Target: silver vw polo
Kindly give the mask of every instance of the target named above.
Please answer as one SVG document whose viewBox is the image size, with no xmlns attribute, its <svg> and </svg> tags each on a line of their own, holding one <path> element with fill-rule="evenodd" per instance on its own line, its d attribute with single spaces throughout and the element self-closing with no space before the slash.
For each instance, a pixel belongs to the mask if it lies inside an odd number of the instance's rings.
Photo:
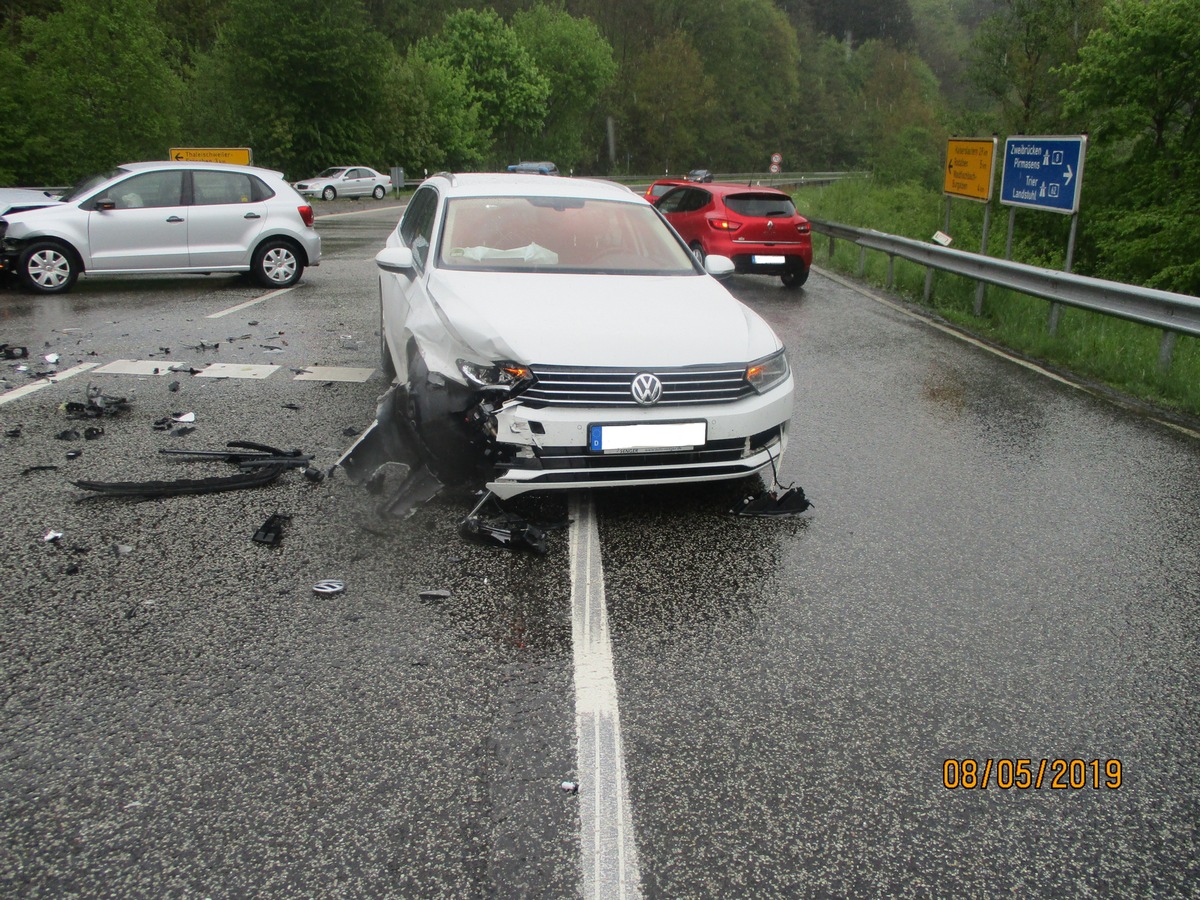
<svg viewBox="0 0 1200 900">
<path fill-rule="evenodd" d="M 478 476 L 501 499 L 530 491 L 741 479 L 777 464 L 786 447 L 795 386 L 784 347 L 767 322 L 732 296 L 713 276 L 733 272 L 731 260 L 710 255 L 702 266 L 653 206 L 623 186 L 594 180 L 500 174 L 439 175 L 422 183 L 376 261 L 380 271 L 382 365 L 396 380 L 402 400 L 381 406 L 380 424 L 417 437 L 422 456 L 441 481 L 462 483 Z"/>
</svg>

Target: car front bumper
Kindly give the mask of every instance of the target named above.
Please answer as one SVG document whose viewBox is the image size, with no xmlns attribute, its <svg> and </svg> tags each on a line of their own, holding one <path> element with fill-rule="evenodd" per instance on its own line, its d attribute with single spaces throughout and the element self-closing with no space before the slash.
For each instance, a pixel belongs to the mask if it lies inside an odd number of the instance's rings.
<svg viewBox="0 0 1200 900">
<path fill-rule="evenodd" d="M 790 376 L 786 383 L 766 393 L 731 403 L 692 407 L 626 408 L 530 408 L 515 400 L 495 412 L 496 447 L 499 459 L 498 472 L 486 486 L 502 499 L 531 491 L 667 484 L 728 480 L 751 476 L 768 467 L 775 466 L 786 449 L 788 424 L 793 406 L 793 383 Z M 703 422 L 704 442 L 695 446 L 598 452 L 588 448 L 592 426 L 656 425 Z"/>
</svg>

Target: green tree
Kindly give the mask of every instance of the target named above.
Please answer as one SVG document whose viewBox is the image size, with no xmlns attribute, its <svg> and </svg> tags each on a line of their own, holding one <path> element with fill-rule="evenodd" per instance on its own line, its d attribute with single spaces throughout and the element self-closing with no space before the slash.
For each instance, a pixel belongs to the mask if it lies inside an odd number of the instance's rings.
<svg viewBox="0 0 1200 900">
<path fill-rule="evenodd" d="M 81 176 L 126 161 L 164 158 L 178 125 L 182 83 L 167 61 L 173 53 L 150 5 L 142 0 L 64 0 L 61 10 L 42 19 L 27 15 L 21 22 L 22 39 L 17 49 L 25 65 L 19 118 L 25 130 L 23 153 L 15 171 L 16 179 L 33 184 L 66 184 Z"/>
<path fill-rule="evenodd" d="M 387 41 L 372 29 L 360 0 L 231 0 L 226 19 L 211 53 L 198 56 L 193 83 L 189 139 L 205 145 L 252 147 L 256 163 L 286 171 L 295 178 L 309 175 L 332 164 L 351 162 L 383 166 L 383 136 L 378 132 L 385 80 L 394 53 Z"/>
<path fill-rule="evenodd" d="M 1007 133 L 1057 132 L 1061 114 L 1061 92 L 1065 83 L 1057 67 L 1074 62 L 1078 50 L 1096 22 L 1101 0 L 999 0 L 996 13 L 982 23 L 972 42 L 969 72 L 978 89 L 997 106 L 996 130 Z"/>
<path fill-rule="evenodd" d="M 642 167 L 655 174 L 682 174 L 706 157 L 704 137 L 715 110 L 716 83 L 705 73 L 702 58 L 683 33 L 676 33 L 658 43 L 643 56 L 631 80 L 630 102 L 619 145 L 637 168 Z M 681 102 L 681 85 L 689 85 L 687 102 Z"/>
<path fill-rule="evenodd" d="M 478 107 L 479 127 L 503 146 L 517 146 L 523 137 L 539 133 L 545 118 L 550 91 L 549 81 L 539 70 L 531 55 L 521 44 L 513 30 L 491 9 L 477 10 L 467 9 L 451 14 L 438 34 L 418 42 L 417 47 L 422 57 L 430 61 L 443 63 L 462 74 L 468 87 L 462 101 Z"/>
<path fill-rule="evenodd" d="M 855 51 L 855 62 L 862 78 L 860 89 L 861 113 L 866 142 L 866 156 L 879 180 L 886 184 L 913 182 L 936 189 L 941 183 L 941 155 L 944 148 L 944 132 L 939 122 L 938 107 L 939 95 L 936 77 L 920 58 L 880 42 L 868 42 Z"/>
<path fill-rule="evenodd" d="M 478 165 L 490 150 L 490 137 L 478 125 L 479 111 L 478 105 L 462 103 L 469 90 L 464 73 L 443 62 L 426 60 L 415 47 L 403 60 L 397 58 L 390 68 L 385 89 L 382 123 L 386 126 L 384 151 L 389 163 L 399 165 L 414 175 L 444 169 L 459 170 Z"/>
<path fill-rule="evenodd" d="M 528 51 L 539 71 L 547 77 L 550 87 L 544 129 L 514 154 L 526 158 L 553 159 L 564 172 L 586 161 L 594 164 L 604 141 L 604 129 L 598 112 L 598 101 L 617 76 L 611 48 L 591 21 L 570 16 L 564 11 L 540 3 L 529 11 L 516 13 L 511 25 L 523 47 Z"/>
<path fill-rule="evenodd" d="M 1105 8 L 1105 26 L 1093 32 L 1079 53 L 1079 63 L 1064 68 L 1060 74 L 1069 81 L 1065 107 L 1091 135 L 1081 205 L 1088 252 L 1094 272 L 1115 279 L 1198 295 L 1200 290 L 1200 0 L 1115 0 Z M 1087 229 L 1089 220 L 1103 225 Z"/>
</svg>

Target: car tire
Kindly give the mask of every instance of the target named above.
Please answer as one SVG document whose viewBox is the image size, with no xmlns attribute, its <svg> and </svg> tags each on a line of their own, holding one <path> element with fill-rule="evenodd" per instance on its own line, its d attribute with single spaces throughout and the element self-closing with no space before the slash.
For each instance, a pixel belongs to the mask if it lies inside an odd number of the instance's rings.
<svg viewBox="0 0 1200 900">
<path fill-rule="evenodd" d="M 800 264 L 785 271 L 781 277 L 782 284 L 786 288 L 793 289 L 802 286 L 807 280 L 809 273 L 809 268 L 800 263 Z"/>
<path fill-rule="evenodd" d="M 382 200 L 386 193 L 385 188 L 381 185 L 376 185 L 373 191 L 373 197 L 377 200 Z"/>
<path fill-rule="evenodd" d="M 703 246 L 697 241 L 692 244 L 690 248 L 693 254 L 703 268 L 706 256 Z"/>
<path fill-rule="evenodd" d="M 323 200 L 327 201 L 331 201 L 335 199 L 337 195 L 337 192 L 335 188 L 331 186 L 326 186 L 323 190 L 321 195 Z"/>
<path fill-rule="evenodd" d="M 31 245 L 21 255 L 19 267 L 22 282 L 26 288 L 36 293 L 49 294 L 65 293 L 71 288 L 78 277 L 82 267 L 75 253 L 63 244 L 53 241 L 41 241 Z"/>
<path fill-rule="evenodd" d="M 303 273 L 305 265 L 301 254 L 292 242 L 282 239 L 274 239 L 263 242 L 254 252 L 251 265 L 251 275 L 261 285 L 271 288 L 279 288 L 290 287 L 299 281 Z"/>
</svg>

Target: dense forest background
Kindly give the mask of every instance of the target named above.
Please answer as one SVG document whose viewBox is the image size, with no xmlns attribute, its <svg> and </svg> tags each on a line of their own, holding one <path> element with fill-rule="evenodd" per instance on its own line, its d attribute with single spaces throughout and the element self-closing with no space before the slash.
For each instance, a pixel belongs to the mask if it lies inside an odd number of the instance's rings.
<svg viewBox="0 0 1200 900">
<path fill-rule="evenodd" d="M 870 172 L 877 183 L 940 191 L 947 136 L 1089 133 L 1084 202 L 1092 221 L 1075 269 L 1194 294 L 1200 293 L 1200 177 L 1197 106 L 1200 89 L 1200 0 L 536 0 L 286 0 L 0 0 L 0 184 L 62 184 L 124 160 L 164 158 L 170 146 L 249 146 L 256 162 L 298 179 L 337 162 L 404 167 L 407 172 L 493 168 L 520 159 L 553 159 L 565 173 L 662 175 L 699 167 L 728 172 L 765 171 L 771 153 L 782 153 L 786 170 L 854 169 Z M 1047 248 L 1061 246 L 1062 217 L 1041 213 L 1038 226 Z"/>
</svg>

